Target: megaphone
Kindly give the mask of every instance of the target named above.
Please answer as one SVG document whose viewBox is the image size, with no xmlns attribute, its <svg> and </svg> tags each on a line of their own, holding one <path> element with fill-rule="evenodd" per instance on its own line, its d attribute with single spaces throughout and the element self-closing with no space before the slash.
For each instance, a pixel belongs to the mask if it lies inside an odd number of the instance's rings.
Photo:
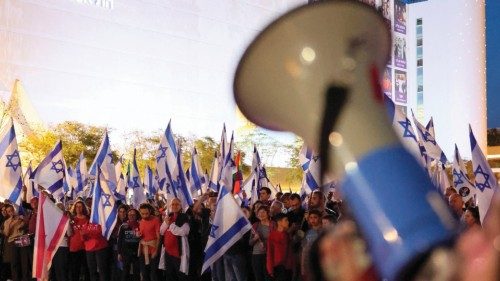
<svg viewBox="0 0 500 281">
<path fill-rule="evenodd" d="M 252 122 L 267 129 L 293 132 L 302 137 L 309 146 L 319 151 L 322 158 L 322 174 L 328 172 L 342 177 L 341 189 L 368 244 L 374 262 L 382 277 L 391 280 L 404 279 L 436 247 L 452 241 L 456 234 L 457 222 L 422 168 L 403 147 L 394 132 L 387 116 L 380 87 L 380 74 L 384 70 L 391 52 L 391 37 L 389 28 L 384 18 L 368 5 L 353 1 L 326 1 L 296 8 L 273 22 L 259 34 L 246 50 L 237 67 L 234 82 L 234 97 L 242 113 Z"/>
</svg>

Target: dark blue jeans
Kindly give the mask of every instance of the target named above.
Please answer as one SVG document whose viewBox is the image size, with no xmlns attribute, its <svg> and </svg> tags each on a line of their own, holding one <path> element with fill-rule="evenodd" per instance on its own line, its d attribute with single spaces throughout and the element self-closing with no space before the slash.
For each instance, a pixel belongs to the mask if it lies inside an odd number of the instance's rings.
<svg viewBox="0 0 500 281">
<path fill-rule="evenodd" d="M 109 267 L 110 263 L 109 258 L 109 252 L 108 248 L 104 248 L 96 251 L 86 252 L 87 264 L 89 270 L 90 276 L 90 281 L 109 281 Z"/>
<path fill-rule="evenodd" d="M 243 253 L 239 254 L 227 254 L 227 253 L 223 255 L 224 264 L 225 278 L 226 281 L 247 281 L 247 273 L 246 262 L 245 257 Z"/>
</svg>

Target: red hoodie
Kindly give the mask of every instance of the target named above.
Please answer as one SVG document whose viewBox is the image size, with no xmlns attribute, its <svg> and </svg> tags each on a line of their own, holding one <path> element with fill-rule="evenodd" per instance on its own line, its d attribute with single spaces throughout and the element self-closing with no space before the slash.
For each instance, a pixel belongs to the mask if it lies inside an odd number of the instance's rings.
<svg viewBox="0 0 500 281">
<path fill-rule="evenodd" d="M 276 230 L 275 231 L 271 231 L 267 242 L 267 250 L 266 265 L 268 273 L 272 275 L 275 266 L 284 265 L 286 269 L 292 270 L 294 261 L 293 256 L 291 249 L 291 245 L 289 236 L 286 231 L 281 232 Z"/>
<path fill-rule="evenodd" d="M 84 241 L 85 249 L 85 251 L 90 252 L 100 250 L 107 247 L 107 241 L 104 237 L 103 238 L 101 225 L 97 224 L 89 223 L 82 227 L 82 237 Z"/>
</svg>

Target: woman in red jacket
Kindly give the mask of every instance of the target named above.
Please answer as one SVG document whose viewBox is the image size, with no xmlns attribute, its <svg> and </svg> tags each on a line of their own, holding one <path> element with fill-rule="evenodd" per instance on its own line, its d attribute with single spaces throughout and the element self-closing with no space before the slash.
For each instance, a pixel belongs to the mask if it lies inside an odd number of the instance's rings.
<svg viewBox="0 0 500 281">
<path fill-rule="evenodd" d="M 107 239 L 102 235 L 102 229 L 101 225 L 89 222 L 81 228 L 80 233 L 83 239 L 86 253 L 87 263 L 91 281 L 109 281 L 109 264 L 111 263 L 109 259 Z"/>
<path fill-rule="evenodd" d="M 82 237 L 80 231 L 84 225 L 88 224 L 89 220 L 88 211 L 83 201 L 77 201 L 73 206 L 71 212 L 72 218 L 70 222 L 70 226 L 72 229 L 72 234 L 69 238 L 69 280 L 74 281 L 79 281 L 80 279 L 81 268 L 83 267 L 84 281 L 88 281 L 90 278 L 87 266 L 84 242 Z"/>
</svg>

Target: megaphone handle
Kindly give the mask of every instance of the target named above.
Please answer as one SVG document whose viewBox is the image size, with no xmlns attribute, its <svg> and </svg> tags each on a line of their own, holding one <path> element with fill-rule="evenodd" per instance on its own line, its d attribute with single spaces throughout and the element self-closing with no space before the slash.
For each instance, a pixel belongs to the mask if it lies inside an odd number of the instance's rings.
<svg viewBox="0 0 500 281">
<path fill-rule="evenodd" d="M 333 85 L 328 88 L 325 98 L 326 100 L 321 129 L 320 146 L 320 159 L 330 159 L 329 154 L 329 137 L 348 98 L 349 89 L 346 87 L 335 85 Z M 320 186 L 323 186 L 323 180 L 325 173 L 329 167 L 329 161 L 322 161 L 320 172 L 320 179 L 321 183 Z"/>
</svg>

